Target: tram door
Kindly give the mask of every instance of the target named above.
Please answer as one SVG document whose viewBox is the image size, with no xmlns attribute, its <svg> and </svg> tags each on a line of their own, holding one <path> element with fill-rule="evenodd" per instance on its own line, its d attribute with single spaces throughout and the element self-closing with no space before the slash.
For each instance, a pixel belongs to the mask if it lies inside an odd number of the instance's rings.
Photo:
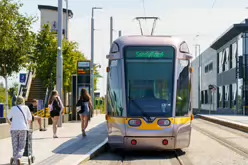
<svg viewBox="0 0 248 165">
<path fill-rule="evenodd" d="M 176 85 L 177 89 L 176 90 L 176 95 L 175 124 L 176 142 L 176 148 L 181 148 L 188 147 L 190 141 L 191 131 L 191 116 L 190 95 L 191 89 L 190 84 L 191 86 L 190 79 L 190 61 L 188 60 L 179 60 L 178 59 L 176 79 L 177 77 Z"/>
</svg>

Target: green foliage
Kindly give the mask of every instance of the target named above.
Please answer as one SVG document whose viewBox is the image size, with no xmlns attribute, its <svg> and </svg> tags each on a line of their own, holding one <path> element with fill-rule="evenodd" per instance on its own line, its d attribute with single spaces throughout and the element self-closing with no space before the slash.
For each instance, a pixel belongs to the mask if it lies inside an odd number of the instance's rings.
<svg viewBox="0 0 248 165">
<path fill-rule="evenodd" d="M 44 25 L 43 29 L 38 33 L 37 38 L 37 42 L 35 46 L 35 49 L 32 60 L 33 60 L 33 65 L 31 65 L 29 69 L 32 68 L 36 70 L 36 72 L 37 76 L 41 78 L 44 83 L 45 86 L 51 89 L 56 83 L 56 67 L 57 53 L 58 55 L 57 49 L 58 45 L 57 38 L 57 34 L 52 32 L 51 31 L 51 27 L 48 25 Z M 64 89 L 70 92 L 72 83 L 71 81 L 71 77 L 73 74 L 77 74 L 77 61 L 82 61 L 87 60 L 84 56 L 84 54 L 79 51 L 78 50 L 78 45 L 76 42 L 72 42 L 64 39 L 62 43 L 63 43 L 62 56 L 63 54 L 63 69 Z M 96 68 L 94 73 L 99 74 L 96 70 Z M 95 78 L 95 82 L 97 82 L 97 78 Z M 96 89 L 96 84 L 95 86 L 95 91 Z"/>
<path fill-rule="evenodd" d="M 4 108 L 6 108 L 5 103 L 6 105 L 6 91 L 5 93 L 6 90 L 3 85 L 4 84 L 0 83 L 0 103 L 4 103 Z M 8 100 L 9 105 L 13 104 L 12 103 L 12 97 L 10 96 L 9 95 Z"/>
<path fill-rule="evenodd" d="M 29 69 L 34 69 L 36 70 L 36 74 L 43 80 L 45 86 L 47 87 L 51 87 L 56 81 L 56 67 L 57 47 L 57 42 L 56 35 L 51 32 L 51 27 L 47 25 L 44 25 L 43 29 L 39 32 L 36 39 L 37 41 L 35 47 L 35 49 L 33 53 L 32 64 Z"/>
<path fill-rule="evenodd" d="M 0 21 L 1 19 L 0 28 L 0 76 L 6 77 L 11 75 L 15 72 L 19 72 L 22 67 L 25 67 L 28 59 L 27 56 L 32 50 L 35 39 L 35 35 L 31 30 L 31 24 L 35 21 L 34 17 L 23 16 L 19 11 L 22 6 L 22 4 L 14 2 L 11 0 L 0 0 Z"/>
<path fill-rule="evenodd" d="M 14 86 L 10 88 L 9 88 L 8 92 L 11 97 L 15 96 L 14 95 L 14 91 L 17 96 L 18 90 L 18 83 L 14 83 Z"/>
</svg>

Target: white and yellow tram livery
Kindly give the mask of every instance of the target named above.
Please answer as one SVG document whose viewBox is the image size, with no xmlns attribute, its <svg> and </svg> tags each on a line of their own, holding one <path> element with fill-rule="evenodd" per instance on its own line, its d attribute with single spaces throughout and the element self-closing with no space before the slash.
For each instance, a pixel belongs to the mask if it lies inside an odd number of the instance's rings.
<svg viewBox="0 0 248 165">
<path fill-rule="evenodd" d="M 185 148 L 189 146 L 191 137 L 191 125 L 193 118 L 191 107 L 190 95 L 190 77 L 191 73 L 190 62 L 191 56 L 186 42 L 177 38 L 166 36 L 123 36 L 114 41 L 111 47 L 110 53 L 107 57 L 108 61 L 107 73 L 108 71 L 107 79 L 106 116 L 108 128 L 108 142 L 111 148 L 132 149 L 149 149 L 168 150 Z"/>
</svg>

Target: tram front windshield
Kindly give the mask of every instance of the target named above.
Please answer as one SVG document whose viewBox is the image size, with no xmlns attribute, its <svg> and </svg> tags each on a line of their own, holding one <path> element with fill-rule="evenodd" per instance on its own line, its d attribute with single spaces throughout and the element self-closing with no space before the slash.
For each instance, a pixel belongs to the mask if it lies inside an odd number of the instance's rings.
<svg viewBox="0 0 248 165">
<path fill-rule="evenodd" d="M 142 116 L 155 117 L 171 117 L 172 115 L 173 92 L 174 82 L 174 71 L 175 51 L 173 47 L 167 46 L 133 46 L 131 47 L 126 47 L 124 51 L 125 53 L 125 71 L 127 110 L 127 115 L 130 117 L 138 117 Z"/>
</svg>

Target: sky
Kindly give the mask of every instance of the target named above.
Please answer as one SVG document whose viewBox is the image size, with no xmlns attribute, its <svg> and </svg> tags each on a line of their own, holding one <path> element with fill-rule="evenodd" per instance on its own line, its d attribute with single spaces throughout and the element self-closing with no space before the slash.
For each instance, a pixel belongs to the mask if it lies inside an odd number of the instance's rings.
<svg viewBox="0 0 248 165">
<path fill-rule="evenodd" d="M 122 35 L 127 35 L 140 34 L 138 22 L 133 20 L 136 16 L 156 16 L 160 18 L 156 25 L 155 34 L 164 35 L 174 35 L 183 38 L 188 44 L 192 54 L 194 55 L 194 44 L 201 44 L 201 52 L 207 48 L 234 23 L 239 23 L 248 17 L 248 0 L 218 0 L 214 3 L 215 0 L 69 0 L 69 8 L 73 11 L 74 15 L 69 24 L 69 39 L 78 42 L 80 50 L 90 59 L 90 30 L 91 8 L 94 7 L 101 7 L 104 9 L 95 11 L 95 63 L 98 63 L 102 66 L 99 71 L 104 76 L 100 81 L 98 85 L 101 95 L 106 94 L 106 74 L 105 72 L 107 65 L 106 55 L 108 54 L 110 45 L 110 16 L 113 16 L 114 24 L 114 39 L 118 38 L 118 30 L 122 30 Z M 19 0 L 24 4 L 20 11 L 26 14 L 40 17 L 38 5 L 48 5 L 57 6 L 59 0 Z M 152 25 L 150 21 L 142 23 L 145 32 L 150 32 Z M 40 27 L 39 19 L 33 26 L 33 31 L 38 31 Z M 65 7 L 65 0 L 63 3 L 63 7 Z"/>
</svg>

